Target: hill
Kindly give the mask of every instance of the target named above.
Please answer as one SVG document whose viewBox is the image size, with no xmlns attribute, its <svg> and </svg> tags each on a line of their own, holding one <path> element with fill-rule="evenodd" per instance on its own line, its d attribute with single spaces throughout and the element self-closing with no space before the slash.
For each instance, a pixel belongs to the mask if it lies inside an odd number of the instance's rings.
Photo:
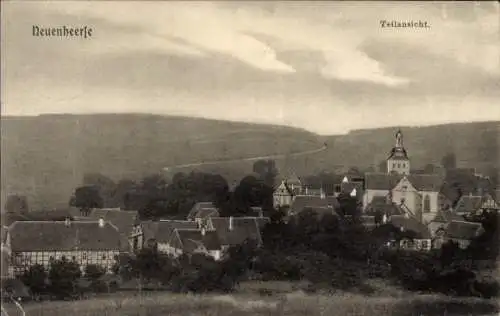
<svg viewBox="0 0 500 316">
<path fill-rule="evenodd" d="M 66 206 L 73 188 L 80 184 L 85 173 L 101 173 L 116 180 L 126 177 L 136 179 L 146 174 L 159 172 L 163 167 L 207 161 L 213 161 L 298 152 L 317 149 L 322 146 L 316 135 L 300 129 L 270 125 L 262 125 L 181 117 L 173 117 L 133 114 L 116 115 L 110 114 L 99 115 L 44 115 L 33 117 L 4 117 L 1 122 L 2 136 L 2 208 L 7 194 L 17 193 L 28 196 L 30 207 L 61 207 Z"/>
<path fill-rule="evenodd" d="M 251 171 L 253 161 L 237 161 L 242 158 L 279 155 L 276 159 L 278 167 L 284 172 L 291 169 L 300 175 L 315 173 L 323 170 L 334 171 L 340 166 L 377 167 L 380 161 L 385 159 L 394 142 L 395 128 L 352 131 L 346 135 L 320 136 L 297 128 L 191 118 L 132 114 L 98 114 L 92 115 L 45 115 L 33 117 L 3 117 L 1 123 L 2 135 L 1 206 L 5 205 L 5 196 L 14 193 L 27 195 L 31 208 L 56 207 L 66 206 L 73 188 L 81 184 L 84 173 L 101 173 L 115 180 L 126 178 L 137 179 L 146 174 L 159 172 L 165 167 L 170 167 L 170 173 L 194 170 L 220 173 L 232 184 Z M 460 167 L 476 167 L 480 170 L 493 166 L 499 167 L 499 146 L 500 122 L 487 122 L 420 127 L 403 128 L 404 140 L 413 165 L 418 168 L 428 163 L 439 164 L 442 157 L 449 151 L 455 152 Z M 290 154 L 321 149 L 324 143 L 328 145 L 326 149 L 299 156 Z M 174 167 L 186 164 L 195 164 L 188 167 L 178 168 Z M 204 165 L 198 162 L 213 162 Z"/>
</svg>

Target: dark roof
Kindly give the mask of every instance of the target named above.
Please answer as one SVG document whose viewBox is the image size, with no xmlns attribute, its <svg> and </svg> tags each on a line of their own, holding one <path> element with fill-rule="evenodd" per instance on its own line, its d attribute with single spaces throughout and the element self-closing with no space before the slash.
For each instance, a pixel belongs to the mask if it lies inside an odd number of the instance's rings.
<svg viewBox="0 0 500 316">
<path fill-rule="evenodd" d="M 395 215 L 390 217 L 389 218 L 389 222 L 394 226 L 398 228 L 402 228 L 406 231 L 410 231 L 415 233 L 420 238 L 426 239 L 431 238 L 429 229 L 422 223 L 413 217 L 407 217 L 404 215 Z"/>
<path fill-rule="evenodd" d="M 401 175 L 397 175 L 381 173 L 365 173 L 365 188 L 371 190 L 390 190 L 395 187 L 402 177 Z"/>
<path fill-rule="evenodd" d="M 366 189 L 375 190 L 392 190 L 405 175 L 394 174 L 373 173 L 367 173 L 365 176 L 365 185 Z M 407 177 L 410 183 L 414 186 L 416 190 L 421 191 L 426 191 L 439 192 L 441 187 L 443 183 L 443 180 L 441 176 L 434 174 L 416 174 L 412 175 L 408 175 Z"/>
<path fill-rule="evenodd" d="M 210 207 L 212 208 L 202 208 L 198 209 L 195 213 L 190 213 L 187 218 L 189 220 L 193 220 L 198 218 L 205 219 L 209 217 L 218 217 L 220 216 L 219 211 L 214 207 Z"/>
<path fill-rule="evenodd" d="M 387 200 L 387 198 L 382 196 L 375 196 L 372 200 L 367 206 L 365 210 L 366 213 L 371 213 L 380 212 L 389 216 L 394 215 L 400 215 L 404 214 L 404 212 L 399 206 L 392 202 Z"/>
<path fill-rule="evenodd" d="M 213 202 L 199 202 L 195 204 L 190 211 L 187 217 L 187 219 L 193 220 L 198 217 L 200 217 L 198 215 L 202 209 L 208 209 L 210 213 L 211 210 L 216 210 L 216 208 L 214 206 Z M 207 211 L 203 212 L 206 213 L 206 212 Z"/>
<path fill-rule="evenodd" d="M 482 225 L 479 223 L 463 221 L 451 221 L 447 227 L 446 231 L 446 235 L 448 238 L 466 240 L 470 240 L 479 235 L 482 229 Z"/>
<path fill-rule="evenodd" d="M 182 245 L 171 245 L 177 247 L 182 247 L 183 251 L 187 252 L 191 252 L 195 250 L 200 246 L 204 247 L 208 250 L 221 250 L 221 245 L 217 233 L 214 231 L 206 231 L 204 235 L 201 230 L 197 229 L 175 229 L 174 234 L 176 234 Z"/>
<path fill-rule="evenodd" d="M 300 213 L 303 209 L 308 207 L 311 208 L 326 207 L 330 207 L 334 209 L 339 209 L 339 204 L 338 200 L 334 197 L 330 196 L 323 198 L 316 196 L 304 196 L 300 195 L 296 196 L 291 205 L 290 210 L 290 214 L 296 214 Z"/>
<path fill-rule="evenodd" d="M 105 222 L 103 227 L 100 227 L 98 222 L 84 221 L 86 222 L 72 222 L 68 225 L 63 221 L 23 221 L 16 222 L 9 227 L 9 233 L 12 251 L 33 251 L 54 250 L 65 251 L 81 249 L 82 250 L 118 250 L 123 248 L 121 237 L 117 228 L 110 223 Z"/>
<path fill-rule="evenodd" d="M 436 222 L 447 223 L 454 220 L 463 221 L 464 219 L 464 217 L 457 214 L 451 211 L 447 210 L 439 210 L 436 215 L 436 216 L 432 221 L 432 222 Z"/>
<path fill-rule="evenodd" d="M 455 207 L 455 212 L 458 213 L 472 213 L 480 209 L 482 204 L 482 197 L 480 196 L 465 195 L 460 198 Z"/>
<path fill-rule="evenodd" d="M 10 226 L 13 223 L 17 221 L 62 221 L 68 218 L 74 218 L 73 214 L 67 209 L 57 209 L 53 210 L 46 210 L 34 211 L 19 213 L 2 213 L 2 225 Z"/>
<path fill-rule="evenodd" d="M 357 199 L 361 199 L 363 195 L 363 183 L 353 182 L 342 182 L 341 185 L 341 192 L 348 194 L 351 194 L 354 189 L 356 189 L 356 197 Z"/>
<path fill-rule="evenodd" d="M 237 245 L 242 244 L 245 240 L 250 239 L 256 240 L 260 244 L 262 240 L 258 222 L 255 217 L 213 217 L 208 220 L 211 222 L 211 226 L 215 229 L 222 245 Z M 232 230 L 230 230 L 230 223 L 232 220 Z"/>
<path fill-rule="evenodd" d="M 138 211 L 128 211 L 117 209 L 93 209 L 88 217 L 93 220 L 98 220 L 101 218 L 108 222 L 110 222 L 119 229 L 120 232 L 128 236 L 132 231 L 136 223 L 138 216 Z"/>
<path fill-rule="evenodd" d="M 142 221 L 140 224 L 142 231 L 144 240 L 146 241 L 152 239 L 154 239 L 157 234 L 157 232 L 159 229 L 159 223 L 161 222 L 148 220 L 149 221 Z"/>
<path fill-rule="evenodd" d="M 424 191 L 439 192 L 443 184 L 443 179 L 440 175 L 434 174 L 420 174 L 416 175 L 411 175 L 407 176 L 408 179 L 413 186 L 419 191 Z"/>
<path fill-rule="evenodd" d="M 338 216 L 338 215 L 334 209 L 329 207 L 308 207 L 304 208 L 307 209 L 311 211 L 317 215 L 319 220 L 323 218 L 326 215 L 331 215 Z"/>
<path fill-rule="evenodd" d="M 157 242 L 165 243 L 169 241 L 172 233 L 177 229 L 198 229 L 198 224 L 192 221 L 170 220 L 163 220 L 158 222 L 158 228 L 154 237 Z"/>
</svg>

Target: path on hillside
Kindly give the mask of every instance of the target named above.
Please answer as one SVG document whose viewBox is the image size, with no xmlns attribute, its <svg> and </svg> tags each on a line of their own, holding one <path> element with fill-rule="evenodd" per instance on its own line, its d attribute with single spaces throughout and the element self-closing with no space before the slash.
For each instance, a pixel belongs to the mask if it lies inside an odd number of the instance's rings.
<svg viewBox="0 0 500 316">
<path fill-rule="evenodd" d="M 295 157 L 315 154 L 323 151 L 327 149 L 326 144 L 320 148 L 315 149 L 306 151 L 287 154 L 276 154 L 272 155 L 251 157 L 234 159 L 222 160 L 207 161 L 194 163 L 175 165 L 170 166 L 162 168 L 166 171 L 170 169 L 177 168 L 181 168 L 196 167 L 208 165 L 213 165 L 231 163 L 239 162 L 252 161 L 267 159 L 283 159 L 289 157 Z"/>
</svg>

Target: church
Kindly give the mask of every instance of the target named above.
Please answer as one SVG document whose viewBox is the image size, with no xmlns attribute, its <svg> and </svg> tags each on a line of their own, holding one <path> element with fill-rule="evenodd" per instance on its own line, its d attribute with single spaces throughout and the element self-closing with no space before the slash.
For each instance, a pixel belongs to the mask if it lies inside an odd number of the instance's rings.
<svg viewBox="0 0 500 316">
<path fill-rule="evenodd" d="M 365 173 L 365 190 L 363 196 L 363 206 L 365 210 L 376 196 L 379 198 L 384 197 L 388 203 L 393 203 L 409 215 L 416 218 L 420 221 L 426 223 L 431 221 L 436 215 L 439 210 L 439 193 L 443 180 L 440 175 L 430 174 L 411 174 L 411 162 L 407 151 L 403 143 L 403 134 L 399 129 L 395 136 L 395 144 L 390 152 L 386 161 L 387 165 L 387 173 Z"/>
</svg>

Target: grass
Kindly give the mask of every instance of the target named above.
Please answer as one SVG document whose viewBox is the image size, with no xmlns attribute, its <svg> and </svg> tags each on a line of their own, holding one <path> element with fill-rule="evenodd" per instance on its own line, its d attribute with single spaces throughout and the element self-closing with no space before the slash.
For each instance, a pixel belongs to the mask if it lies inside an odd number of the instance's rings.
<svg viewBox="0 0 500 316">
<path fill-rule="evenodd" d="M 192 295 L 165 293 L 147 293 L 141 298 L 132 294 L 115 294 L 111 296 L 76 302 L 48 302 L 25 305 L 26 315 L 33 316 L 49 315 L 58 316 L 91 316 L 96 315 L 122 316 L 191 315 L 195 316 L 202 315 L 236 315 L 240 316 L 251 315 L 285 315 L 289 316 L 302 315 L 374 315 L 378 316 L 393 315 L 403 316 L 418 315 L 478 315 L 497 314 L 496 302 L 476 299 L 454 299 L 433 295 L 419 295 L 405 298 L 385 297 L 368 297 L 360 295 L 346 294 L 324 295 L 306 295 L 300 292 L 290 294 L 267 297 L 245 294 L 221 295 L 210 294 L 202 295 Z"/>
</svg>

